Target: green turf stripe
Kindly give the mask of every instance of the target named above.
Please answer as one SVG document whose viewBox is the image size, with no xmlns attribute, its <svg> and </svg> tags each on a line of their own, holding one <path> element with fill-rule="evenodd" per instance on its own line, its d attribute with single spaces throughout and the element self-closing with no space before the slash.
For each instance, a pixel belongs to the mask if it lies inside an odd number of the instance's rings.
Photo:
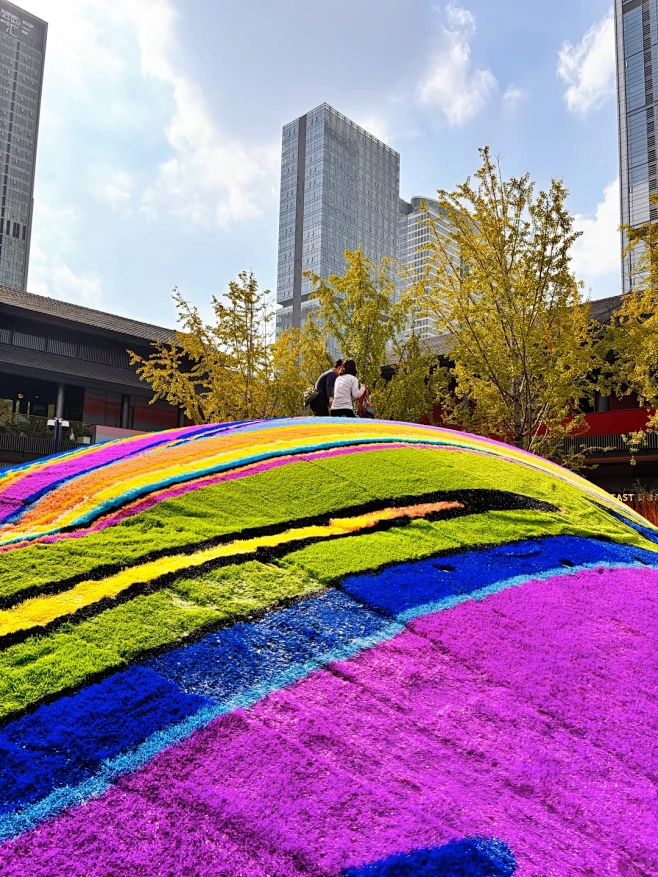
<svg viewBox="0 0 658 877">
<path fill-rule="evenodd" d="M 286 599 L 303 596 L 347 574 L 370 570 L 383 565 L 420 559 L 440 551 L 458 550 L 473 546 L 505 543 L 534 536 L 563 535 L 620 537 L 620 526 L 606 513 L 590 506 L 588 516 L 583 516 L 579 526 L 574 526 L 561 514 L 526 511 L 497 512 L 441 522 L 414 521 L 406 527 L 342 538 L 331 543 L 316 543 L 289 555 L 276 566 L 252 562 L 217 569 L 198 578 L 182 578 L 161 592 L 141 597 L 43 637 L 35 636 L 0 653 L 0 717 L 22 710 L 46 697 L 83 683 L 86 678 L 123 666 L 142 654 L 174 643 L 201 630 L 247 613 L 259 611 Z M 625 542 L 645 548 L 656 548 L 629 528 Z"/>
<path fill-rule="evenodd" d="M 312 463 L 299 462 L 241 480 L 214 485 L 161 504 L 114 527 L 88 536 L 0 553 L 0 597 L 10 597 L 26 588 L 40 588 L 61 580 L 89 573 L 120 558 L 130 565 L 152 551 L 165 547 L 173 549 L 248 529 L 325 514 L 376 499 L 441 490 L 500 488 L 559 505 L 575 525 L 592 513 L 593 505 L 575 488 L 527 468 L 494 458 L 443 450 L 424 450 L 409 448 L 328 459 Z M 608 515 L 610 533 L 625 529 Z"/>
<path fill-rule="evenodd" d="M 440 551 L 457 551 L 474 547 L 508 543 L 534 537 L 569 535 L 622 541 L 619 525 L 603 510 L 591 508 L 587 517 L 583 516 L 575 526 L 564 515 L 523 510 L 515 511 L 497 511 L 439 522 L 416 520 L 403 529 L 346 537 L 333 543 L 316 543 L 289 554 L 280 564 L 299 569 L 327 585 L 350 574 L 356 574 L 395 563 L 422 559 Z M 623 543 L 653 551 L 657 547 L 630 528 L 623 527 Z"/>
<path fill-rule="evenodd" d="M 167 589 L 148 596 L 142 596 L 78 624 L 71 624 L 46 637 L 33 637 L 0 653 L 0 718 L 25 709 L 48 697 L 82 684 L 86 679 L 127 665 L 138 656 L 177 642 L 211 626 L 220 625 L 231 618 L 261 611 L 275 604 L 320 590 L 319 583 L 300 571 L 282 570 L 272 565 L 249 562 L 239 566 L 223 567 L 196 579 L 180 579 Z"/>
</svg>

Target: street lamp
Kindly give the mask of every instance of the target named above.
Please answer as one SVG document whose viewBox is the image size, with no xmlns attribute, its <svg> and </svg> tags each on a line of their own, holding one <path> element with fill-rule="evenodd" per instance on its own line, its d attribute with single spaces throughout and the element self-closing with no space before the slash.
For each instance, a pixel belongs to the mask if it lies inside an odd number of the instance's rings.
<svg viewBox="0 0 658 877">
<path fill-rule="evenodd" d="M 59 417 L 48 419 L 47 424 L 49 430 L 54 430 L 54 453 L 58 453 L 59 449 L 60 439 L 62 430 L 66 430 L 70 428 L 70 424 L 69 421 Z"/>
</svg>

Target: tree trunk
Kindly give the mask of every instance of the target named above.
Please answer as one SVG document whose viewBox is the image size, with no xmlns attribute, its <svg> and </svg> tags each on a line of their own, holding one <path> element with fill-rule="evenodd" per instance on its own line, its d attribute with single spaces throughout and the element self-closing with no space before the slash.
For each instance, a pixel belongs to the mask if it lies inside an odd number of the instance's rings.
<svg viewBox="0 0 658 877">
<path fill-rule="evenodd" d="M 514 443 L 516 447 L 524 448 L 523 424 L 521 398 L 521 377 L 513 377 L 512 388 L 513 415 L 514 421 Z"/>
</svg>

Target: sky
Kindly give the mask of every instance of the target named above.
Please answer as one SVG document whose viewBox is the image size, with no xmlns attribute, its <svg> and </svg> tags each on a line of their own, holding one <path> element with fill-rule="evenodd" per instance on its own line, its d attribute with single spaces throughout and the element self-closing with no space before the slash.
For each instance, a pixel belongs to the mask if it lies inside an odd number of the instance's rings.
<svg viewBox="0 0 658 877">
<path fill-rule="evenodd" d="M 528 172 L 540 187 L 560 176 L 570 191 L 569 205 L 583 234 L 574 248 L 573 268 L 593 299 L 620 292 L 618 160 L 612 10 L 608 0 L 555 0 L 543 4 L 517 0 L 463 0 L 440 4 L 420 0 L 37 0 L 18 3 L 49 23 L 39 137 L 29 291 L 167 326 L 176 323 L 171 291 L 176 286 L 208 316 L 211 295 L 220 295 L 241 270 L 254 270 L 261 287 L 275 291 L 281 139 L 281 126 L 325 101 L 395 148 L 401 154 L 401 196 L 431 195 L 439 188 L 450 189 L 478 169 L 478 147 L 488 145 L 501 159 L 506 176 Z"/>
</svg>

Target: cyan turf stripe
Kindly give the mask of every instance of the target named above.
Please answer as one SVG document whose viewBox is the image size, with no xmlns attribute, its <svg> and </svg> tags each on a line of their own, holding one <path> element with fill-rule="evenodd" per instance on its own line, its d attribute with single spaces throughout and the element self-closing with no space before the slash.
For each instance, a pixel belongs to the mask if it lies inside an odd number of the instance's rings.
<svg viewBox="0 0 658 877">
<path fill-rule="evenodd" d="M 0 524 L 16 523 L 28 507 L 53 490 L 74 479 L 93 471 L 99 470 L 139 455 L 159 450 L 164 446 L 174 447 L 181 444 L 187 444 L 200 436 L 204 438 L 232 430 L 242 424 L 221 424 L 197 427 L 174 440 L 165 433 L 158 433 L 154 438 L 136 437 L 133 444 L 121 438 L 95 447 L 90 451 L 89 446 L 51 456 L 42 467 L 32 461 L 19 467 L 11 467 L 11 470 L 34 467 L 34 475 L 47 472 L 48 463 L 53 459 L 61 460 L 69 456 L 79 455 L 83 451 L 89 455 L 89 465 L 68 473 L 52 481 L 21 499 L 21 508 L 0 518 Z M 97 462 L 104 449 L 126 442 L 126 453 L 102 462 Z M 0 477 L 3 471 L 8 474 L 9 469 L 0 470 Z M 0 492 L 3 487 L 0 481 Z"/>
<path fill-rule="evenodd" d="M 340 592 L 334 590 L 246 625 L 242 623 L 213 633 L 196 642 L 111 676 L 73 696 L 64 697 L 8 724 L 0 732 L 0 814 L 34 803 L 60 785 L 77 786 L 97 772 L 104 761 L 133 750 L 158 731 L 174 726 L 213 703 L 232 709 L 244 702 L 250 703 L 312 671 L 356 643 L 361 649 L 391 623 L 364 608 Z"/>
<path fill-rule="evenodd" d="M 102 794 L 123 774 L 137 770 L 165 749 L 187 738 L 195 731 L 205 726 L 215 718 L 240 708 L 248 708 L 269 694 L 291 684 L 334 661 L 346 660 L 363 650 L 391 638 L 404 629 L 402 625 L 394 622 L 385 624 L 378 632 L 331 650 L 313 660 L 308 660 L 304 664 L 294 665 L 221 703 L 211 703 L 183 721 L 155 733 L 134 750 L 106 759 L 94 775 L 75 786 L 67 785 L 56 788 L 41 800 L 0 817 L 0 841 L 14 837 L 37 826 L 41 822 L 58 814 L 63 810 L 83 803 Z"/>
<path fill-rule="evenodd" d="M 12 837 L 65 808 L 104 792 L 120 774 L 138 768 L 163 749 L 184 738 L 219 715 L 252 704 L 333 661 L 346 659 L 399 633 L 411 618 L 452 607 L 468 599 L 479 599 L 534 578 L 573 573 L 602 563 L 595 560 L 574 567 L 550 565 L 556 554 L 564 554 L 564 547 L 601 557 L 604 566 L 638 566 L 643 559 L 658 567 L 658 556 L 632 549 L 625 563 L 614 544 L 592 540 L 557 537 L 434 559 L 438 566 L 465 564 L 470 559 L 494 570 L 497 550 L 507 550 L 506 576 L 482 585 L 482 577 L 471 576 L 468 590 L 447 590 L 439 575 L 434 601 L 416 601 L 390 620 L 339 591 L 330 591 L 250 624 L 240 623 L 117 674 L 70 697 L 64 698 L 6 726 L 0 739 L 25 747 L 28 767 L 32 772 L 36 797 L 25 777 L 20 781 L 13 780 L 9 759 L 1 799 L 21 808 L 0 816 L 0 838 Z M 124 720 L 135 708 L 131 698 L 139 698 L 139 687 L 134 686 L 136 672 L 163 694 L 150 726 L 137 729 L 121 737 Z M 427 560 L 412 564 L 402 564 L 385 571 L 389 580 L 397 571 L 405 582 L 412 566 L 417 570 L 416 586 L 426 598 Z M 68 764 L 61 754 L 66 728 L 74 725 L 78 740 L 93 742 L 83 754 L 74 750 Z M 110 688 L 119 708 L 114 717 L 103 711 L 103 702 Z M 100 729 L 109 723 L 115 730 L 110 741 L 94 730 L 94 718 L 100 717 Z M 352 583 L 368 580 L 371 590 L 375 576 L 350 577 Z M 537 570 L 537 556 L 545 560 L 544 570 Z M 611 552 L 620 558 L 614 563 L 604 559 Z M 510 566 L 519 570 L 515 577 L 509 577 Z M 189 713 L 195 704 L 185 698 L 197 698 L 195 712 Z"/>
<path fill-rule="evenodd" d="M 413 618 L 416 611 L 435 611 L 448 605 L 444 600 L 471 594 L 496 583 L 509 582 L 505 587 L 511 586 L 519 576 L 522 580 L 540 575 L 549 571 L 553 574 L 572 570 L 576 565 L 583 568 L 598 564 L 633 566 L 639 562 L 658 567 L 658 554 L 631 546 L 604 541 L 571 536 L 560 536 L 539 540 L 527 540 L 495 546 L 486 549 L 396 565 L 375 573 L 348 576 L 340 587 L 356 600 L 394 617 Z"/>
<path fill-rule="evenodd" d="M 152 670 L 136 665 L 82 690 L 75 695 L 62 698 L 49 705 L 45 705 L 0 729 L 0 814 L 6 813 L 44 797 L 56 785 L 76 785 L 94 773 L 105 759 L 119 752 L 134 748 L 155 732 L 180 721 L 199 711 L 207 702 L 206 698 L 182 692 L 180 688 Z"/>
<path fill-rule="evenodd" d="M 203 467 L 183 475 L 174 475 L 129 490 L 120 495 L 108 499 L 66 525 L 66 529 L 74 529 L 85 525 L 113 510 L 151 493 L 186 481 L 199 479 L 209 475 L 225 472 L 266 461 L 288 456 L 292 458 L 290 462 L 295 462 L 294 458 L 312 452 L 357 445 L 368 445 L 389 444 L 393 441 L 410 446 L 421 444 L 450 449 L 452 446 L 441 440 L 383 437 L 364 437 L 358 438 L 299 445 L 293 449 L 273 449 L 241 458 L 240 460 Z M 28 536 L 24 535 L 2 541 L 5 546 L 21 542 L 25 542 L 55 534 L 61 531 L 63 527 L 53 527 Z M 46 493 L 59 485 L 53 484 L 41 492 Z M 11 514 L 21 516 L 25 509 Z M 10 515 L 5 522 L 13 522 L 14 518 Z M 62 483 L 71 479 L 63 478 Z M 469 448 L 463 451 L 470 452 Z"/>
<path fill-rule="evenodd" d="M 121 494 L 106 500 L 68 524 L 66 529 L 73 529 L 84 526 L 113 510 L 138 499 L 152 492 L 161 490 L 174 485 L 266 461 L 288 456 L 292 458 L 290 462 L 295 462 L 294 458 L 309 453 L 358 445 L 385 445 L 394 442 L 412 447 L 422 445 L 445 450 L 457 450 L 467 453 L 478 454 L 500 458 L 499 454 L 487 448 L 474 448 L 444 439 L 433 439 L 429 436 L 420 438 L 391 436 L 357 437 L 299 445 L 293 449 L 273 449 L 241 458 L 240 460 L 203 467 L 183 475 L 173 475 L 148 484 L 133 488 Z M 53 527 L 28 536 L 24 535 L 2 541 L 4 546 L 45 537 L 60 532 L 61 527 Z"/>
<path fill-rule="evenodd" d="M 516 870 L 517 863 L 509 847 L 502 841 L 474 837 L 458 840 L 453 840 L 439 847 L 420 849 L 407 853 L 394 854 L 380 861 L 346 869 L 343 873 L 343 877 L 419 877 L 423 875 L 435 877 L 512 877 Z"/>
<path fill-rule="evenodd" d="M 405 624 L 419 617 L 453 608 L 469 600 L 480 601 L 495 594 L 513 587 L 520 587 L 530 580 L 545 580 L 556 576 L 572 574 L 582 571 L 600 568 L 613 569 L 646 568 L 646 564 L 638 563 L 613 563 L 606 562 L 585 564 L 567 570 L 562 566 L 528 576 L 520 575 L 493 583 L 462 594 L 456 594 L 431 602 L 416 606 L 401 613 L 396 617 L 399 622 Z"/>
</svg>

